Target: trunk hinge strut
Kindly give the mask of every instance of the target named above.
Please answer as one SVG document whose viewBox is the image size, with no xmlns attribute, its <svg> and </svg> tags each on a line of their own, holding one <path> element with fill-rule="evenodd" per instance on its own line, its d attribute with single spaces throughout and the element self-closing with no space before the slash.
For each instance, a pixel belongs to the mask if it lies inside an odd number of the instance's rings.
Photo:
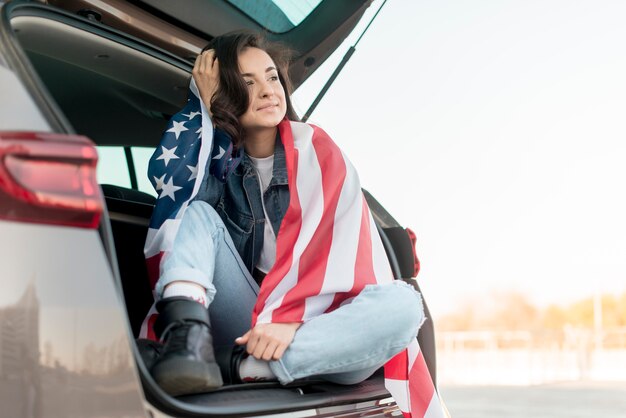
<svg viewBox="0 0 626 418">
<path fill-rule="evenodd" d="M 302 122 L 306 122 L 312 113 L 318 105 L 328 90 L 351 57 L 355 51 L 357 45 L 372 23 L 376 18 L 381 10 L 384 6 L 387 0 L 384 0 L 382 4 L 376 12 L 359 37 L 353 46 L 351 46 L 345 54 L 341 61 L 328 80 L 305 114 L 302 118 Z"/>
</svg>

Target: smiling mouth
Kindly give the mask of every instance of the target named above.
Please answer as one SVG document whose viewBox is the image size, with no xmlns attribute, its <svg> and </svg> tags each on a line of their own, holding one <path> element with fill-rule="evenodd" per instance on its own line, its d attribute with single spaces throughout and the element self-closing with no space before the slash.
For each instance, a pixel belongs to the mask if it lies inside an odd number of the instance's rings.
<svg viewBox="0 0 626 418">
<path fill-rule="evenodd" d="M 276 104 L 268 104 L 270 105 L 266 105 L 259 108 L 256 110 L 264 110 L 273 108 L 279 106 Z"/>
</svg>

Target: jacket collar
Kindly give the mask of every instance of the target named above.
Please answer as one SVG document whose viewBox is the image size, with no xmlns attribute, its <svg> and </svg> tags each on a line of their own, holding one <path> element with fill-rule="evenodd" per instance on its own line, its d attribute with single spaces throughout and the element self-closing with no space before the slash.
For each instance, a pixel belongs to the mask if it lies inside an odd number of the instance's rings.
<svg viewBox="0 0 626 418">
<path fill-rule="evenodd" d="M 270 186 L 277 185 L 287 185 L 288 181 L 285 152 L 284 146 L 280 137 L 279 131 L 277 130 L 274 152 L 274 159 L 272 177 L 270 184 Z M 248 155 L 244 152 L 243 167 L 243 176 L 255 175 L 254 167 Z"/>
</svg>

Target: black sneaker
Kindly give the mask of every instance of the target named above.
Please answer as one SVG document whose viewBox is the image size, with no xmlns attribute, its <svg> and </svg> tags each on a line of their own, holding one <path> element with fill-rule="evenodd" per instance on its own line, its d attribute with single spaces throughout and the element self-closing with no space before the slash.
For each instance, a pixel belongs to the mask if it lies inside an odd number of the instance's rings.
<svg viewBox="0 0 626 418">
<path fill-rule="evenodd" d="M 160 357 L 162 353 L 163 349 L 163 345 L 159 342 L 147 339 L 140 338 L 136 340 L 136 344 L 140 355 L 147 369 L 150 370 Z"/>
<path fill-rule="evenodd" d="M 185 395 L 210 391 L 221 387 L 223 383 L 219 367 L 215 361 L 208 312 L 201 304 L 190 299 L 182 297 L 164 298 L 156 304 L 159 316 L 155 325 L 155 331 L 164 343 L 162 354 L 151 369 L 151 373 L 154 379 L 164 391 L 173 396 Z"/>
</svg>

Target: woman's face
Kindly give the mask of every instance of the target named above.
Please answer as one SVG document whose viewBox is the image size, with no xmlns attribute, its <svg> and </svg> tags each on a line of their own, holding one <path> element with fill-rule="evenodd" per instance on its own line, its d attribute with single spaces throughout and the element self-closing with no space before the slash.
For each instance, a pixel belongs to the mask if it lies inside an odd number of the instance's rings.
<svg viewBox="0 0 626 418">
<path fill-rule="evenodd" d="M 249 89 L 249 106 L 247 110 L 239 119 L 242 126 L 248 133 L 255 131 L 276 127 L 286 115 L 286 102 L 284 89 L 279 79 L 276 66 L 270 56 L 264 51 L 257 48 L 250 47 L 243 50 L 239 56 L 238 63 L 243 78 Z"/>
</svg>

